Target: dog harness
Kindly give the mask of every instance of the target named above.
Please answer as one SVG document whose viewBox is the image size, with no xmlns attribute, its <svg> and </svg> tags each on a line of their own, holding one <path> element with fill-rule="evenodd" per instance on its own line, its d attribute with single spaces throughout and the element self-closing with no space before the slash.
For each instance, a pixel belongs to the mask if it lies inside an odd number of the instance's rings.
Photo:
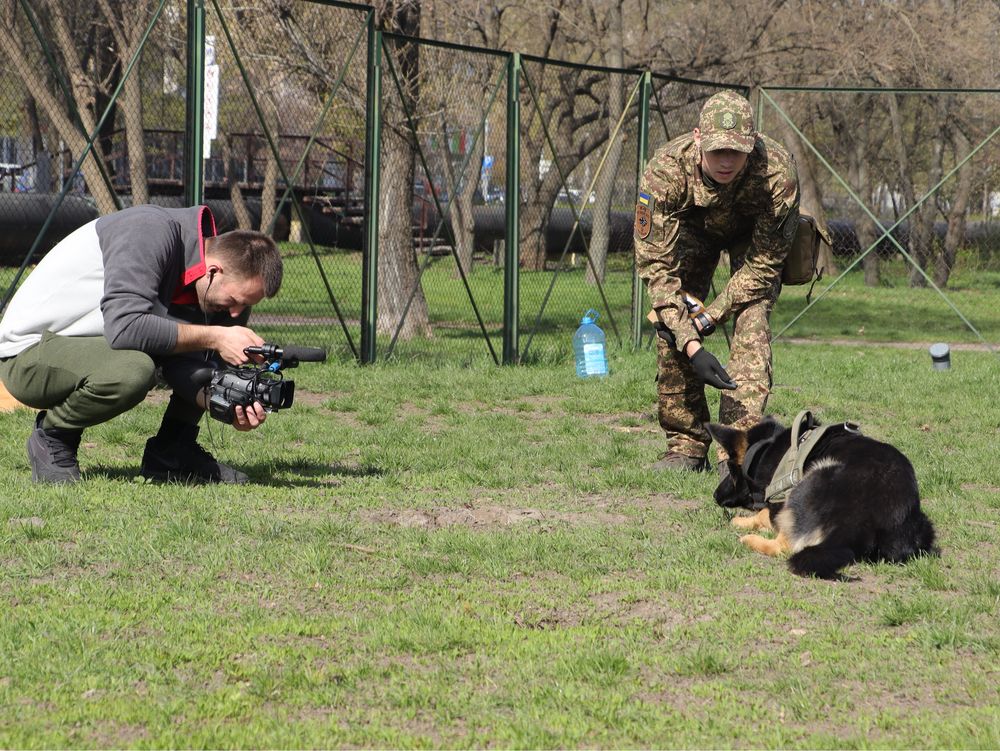
<svg viewBox="0 0 1000 751">
<path fill-rule="evenodd" d="M 860 434 L 860 427 L 852 421 L 834 425 L 819 425 L 808 410 L 803 410 L 796 417 L 792 424 L 792 431 L 790 447 L 782 457 L 769 483 L 763 493 L 763 502 L 776 504 L 784 503 L 792 489 L 802 480 L 805 465 L 812 450 L 830 429 L 841 428 L 850 433 Z M 762 453 L 763 449 L 773 443 L 773 438 L 754 445 L 748 450 L 743 463 L 745 473 L 750 480 L 754 462 Z"/>
</svg>

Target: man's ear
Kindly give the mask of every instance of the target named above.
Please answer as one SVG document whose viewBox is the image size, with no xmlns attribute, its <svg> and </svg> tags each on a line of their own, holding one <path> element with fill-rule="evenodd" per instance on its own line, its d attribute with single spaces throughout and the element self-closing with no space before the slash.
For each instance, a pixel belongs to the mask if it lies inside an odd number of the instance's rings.
<svg viewBox="0 0 1000 751">
<path fill-rule="evenodd" d="M 729 456 L 735 460 L 742 457 L 745 453 L 747 446 L 747 440 L 746 433 L 737 429 L 726 426 L 716 423 L 705 423 L 705 426 L 711 436 L 726 452 Z"/>
</svg>

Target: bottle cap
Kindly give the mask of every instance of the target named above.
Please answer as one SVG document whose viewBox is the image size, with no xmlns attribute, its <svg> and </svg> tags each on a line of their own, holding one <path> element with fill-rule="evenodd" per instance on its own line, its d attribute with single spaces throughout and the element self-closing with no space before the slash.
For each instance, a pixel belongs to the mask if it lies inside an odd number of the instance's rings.
<svg viewBox="0 0 1000 751">
<path fill-rule="evenodd" d="M 599 317 L 599 314 L 597 310 L 593 309 L 588 309 L 584 314 L 580 324 L 594 324 Z"/>
<path fill-rule="evenodd" d="M 929 347 L 929 353 L 932 359 L 933 368 L 939 370 L 950 369 L 950 353 L 949 346 L 945 343 L 935 343 Z"/>
</svg>

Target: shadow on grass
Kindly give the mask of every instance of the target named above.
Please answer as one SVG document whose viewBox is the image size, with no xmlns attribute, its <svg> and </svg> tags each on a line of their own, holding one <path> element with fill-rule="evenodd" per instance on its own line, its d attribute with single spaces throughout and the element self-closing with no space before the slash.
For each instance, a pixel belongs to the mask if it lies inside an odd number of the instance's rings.
<svg viewBox="0 0 1000 751">
<path fill-rule="evenodd" d="M 328 464 L 308 461 L 280 460 L 243 465 L 236 468 L 249 475 L 249 484 L 275 486 L 326 487 L 337 484 L 337 478 L 356 478 L 380 476 L 386 473 L 384 469 L 370 465 L 351 465 L 335 462 Z M 132 468 L 112 467 L 95 465 L 83 473 L 83 480 L 100 478 L 109 480 L 140 484 L 163 484 L 196 485 L 201 483 L 147 481 L 140 477 L 138 467 Z"/>
</svg>

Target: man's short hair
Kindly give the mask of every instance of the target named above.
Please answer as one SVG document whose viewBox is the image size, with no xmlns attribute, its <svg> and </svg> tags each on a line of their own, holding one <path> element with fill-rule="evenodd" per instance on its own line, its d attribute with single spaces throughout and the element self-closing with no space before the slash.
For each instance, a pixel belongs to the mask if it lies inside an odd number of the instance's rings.
<svg viewBox="0 0 1000 751">
<path fill-rule="evenodd" d="M 272 238 L 264 233 L 248 230 L 234 230 L 215 237 L 211 246 L 211 253 L 220 255 L 234 265 L 236 275 L 247 277 L 261 276 L 264 283 L 265 296 L 271 299 L 278 291 L 282 282 L 283 266 L 281 254 Z"/>
</svg>

